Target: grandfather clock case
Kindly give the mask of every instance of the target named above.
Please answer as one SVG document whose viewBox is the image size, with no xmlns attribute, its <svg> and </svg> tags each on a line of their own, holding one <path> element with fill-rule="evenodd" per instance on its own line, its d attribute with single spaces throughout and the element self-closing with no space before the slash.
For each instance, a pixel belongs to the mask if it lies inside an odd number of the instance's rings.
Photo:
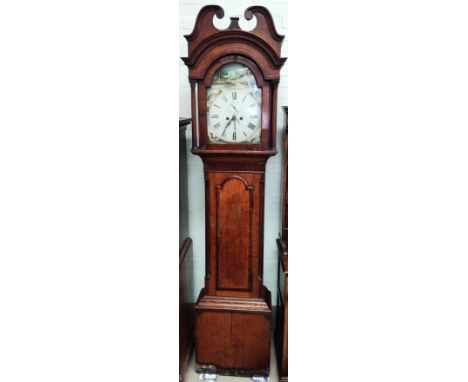
<svg viewBox="0 0 468 382">
<path fill-rule="evenodd" d="M 199 295 L 195 308 L 195 340 L 198 371 L 229 375 L 268 375 L 270 364 L 271 293 L 263 284 L 263 247 L 265 168 L 268 158 L 276 153 L 277 92 L 281 68 L 286 59 L 281 57 L 281 45 L 284 37 L 277 33 L 271 14 L 265 7 L 257 6 L 247 8 L 243 16 L 248 20 L 256 17 L 256 26 L 250 31 L 241 30 L 237 17 L 232 17 L 228 29 L 220 30 L 213 25 L 213 17 L 224 18 L 224 11 L 220 6 L 209 5 L 200 10 L 192 33 L 185 36 L 188 42 L 188 57 L 182 59 L 188 67 L 191 90 L 192 122 L 192 152 L 203 160 L 205 185 L 206 257 L 205 284 Z"/>
</svg>

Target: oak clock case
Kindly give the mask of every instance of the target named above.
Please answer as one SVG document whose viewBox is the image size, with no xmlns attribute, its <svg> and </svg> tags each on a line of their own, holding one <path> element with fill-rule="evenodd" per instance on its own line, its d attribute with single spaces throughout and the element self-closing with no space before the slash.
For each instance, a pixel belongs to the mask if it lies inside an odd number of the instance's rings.
<svg viewBox="0 0 468 382">
<path fill-rule="evenodd" d="M 269 157 L 276 154 L 277 90 L 281 68 L 286 59 L 281 57 L 281 44 L 284 37 L 277 33 L 270 13 L 266 8 L 259 6 L 248 7 L 243 16 L 248 20 L 256 18 L 256 27 L 250 31 L 241 30 L 237 18 L 232 17 L 228 29 L 220 30 L 213 25 L 213 17 L 224 18 L 224 11 L 220 6 L 209 5 L 200 10 L 192 33 L 185 36 L 188 42 L 188 57 L 182 59 L 189 69 L 192 115 L 192 153 L 200 156 L 203 161 L 205 182 L 206 257 L 205 284 L 199 295 L 195 308 L 195 349 L 198 372 L 248 376 L 269 374 L 271 314 L 271 293 L 263 284 L 263 247 L 265 166 Z"/>
</svg>

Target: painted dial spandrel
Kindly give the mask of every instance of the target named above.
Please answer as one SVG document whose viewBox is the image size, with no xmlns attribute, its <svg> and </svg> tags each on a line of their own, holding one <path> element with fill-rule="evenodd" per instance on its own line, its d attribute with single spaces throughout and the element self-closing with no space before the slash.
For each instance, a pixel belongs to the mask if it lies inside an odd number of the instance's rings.
<svg viewBox="0 0 468 382">
<path fill-rule="evenodd" d="M 207 117 L 208 137 L 209 143 L 248 143 L 255 144 L 260 143 L 261 131 L 261 115 L 262 93 L 258 87 L 254 76 L 247 66 L 237 63 L 230 63 L 219 68 L 213 77 L 211 87 L 207 88 Z"/>
</svg>

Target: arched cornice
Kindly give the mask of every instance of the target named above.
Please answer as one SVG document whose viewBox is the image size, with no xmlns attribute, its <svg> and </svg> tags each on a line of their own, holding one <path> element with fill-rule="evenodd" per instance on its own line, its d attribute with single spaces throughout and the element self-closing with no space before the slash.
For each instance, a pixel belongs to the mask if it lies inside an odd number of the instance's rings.
<svg viewBox="0 0 468 382">
<path fill-rule="evenodd" d="M 224 16 L 224 10 L 218 5 L 207 5 L 201 9 L 197 17 L 193 31 L 185 37 L 188 43 L 188 57 L 181 58 L 190 69 L 189 73 L 192 78 L 200 78 L 202 72 L 196 67 L 200 66 L 207 67 L 203 59 L 212 60 L 211 54 L 219 57 L 219 49 L 229 46 L 231 53 L 244 54 L 253 58 L 260 56 L 265 57 L 260 64 L 265 66 L 268 73 L 265 78 L 274 78 L 279 76 L 279 70 L 287 59 L 281 57 L 281 45 L 284 37 L 277 32 L 270 12 L 264 6 L 251 6 L 245 10 L 244 17 L 250 21 L 255 15 L 256 25 L 252 31 L 245 31 L 240 28 L 238 17 L 231 17 L 230 25 L 226 29 L 220 30 L 214 25 L 213 20 L 215 16 L 221 20 Z"/>
<path fill-rule="evenodd" d="M 189 67 L 195 66 L 203 56 L 204 54 L 218 45 L 222 45 L 228 42 L 241 42 L 253 47 L 263 52 L 271 63 L 273 67 L 281 68 L 286 59 L 279 56 L 266 41 L 252 33 L 240 30 L 230 30 L 228 31 L 222 31 L 210 36 L 200 43 L 200 45 L 195 48 L 190 56 L 182 58 L 185 64 Z"/>
</svg>

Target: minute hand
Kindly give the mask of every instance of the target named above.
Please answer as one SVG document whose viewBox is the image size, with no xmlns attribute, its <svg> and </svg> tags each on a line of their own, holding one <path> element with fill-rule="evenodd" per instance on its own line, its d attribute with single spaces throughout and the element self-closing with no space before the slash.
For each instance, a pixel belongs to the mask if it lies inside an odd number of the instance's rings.
<svg viewBox="0 0 468 382">
<path fill-rule="evenodd" d="M 233 120 L 235 120 L 235 116 L 233 116 L 228 122 L 223 130 L 222 135 L 223 137 L 225 134 L 225 132 L 226 130 Z"/>
</svg>

